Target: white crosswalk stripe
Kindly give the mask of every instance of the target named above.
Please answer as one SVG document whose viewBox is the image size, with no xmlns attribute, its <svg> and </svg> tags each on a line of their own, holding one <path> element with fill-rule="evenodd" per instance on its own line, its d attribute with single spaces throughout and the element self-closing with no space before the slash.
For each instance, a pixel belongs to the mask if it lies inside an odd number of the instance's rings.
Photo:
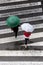
<svg viewBox="0 0 43 65">
<path fill-rule="evenodd" d="M 20 19 L 21 22 L 20 23 L 28 22 L 35 21 L 37 22 L 37 20 L 43 20 L 43 14 L 42 16 L 38 16 L 30 17 Z M 0 21 L 0 26 L 5 25 L 6 25 L 6 21 Z"/>
<path fill-rule="evenodd" d="M 12 12 L 3 14 L 0 14 L 0 19 L 2 17 L 6 17 L 12 15 L 21 15 L 26 14 L 35 13 L 42 12 L 42 8 L 36 8 L 38 9 L 33 9 L 20 11 L 16 12 Z"/>
<path fill-rule="evenodd" d="M 18 8 L 25 7 L 34 6 L 41 5 L 41 3 L 39 2 L 35 2 L 37 3 L 32 3 L 22 4 L 16 5 L 6 6 L 0 7 L 0 10 L 4 10 L 9 9 Z"/>
<path fill-rule="evenodd" d="M 25 39 L 24 35 L 20 35 L 20 37 L 19 35 L 16 39 L 15 36 L 11 37 L 3 38 L 0 39 L 0 44 L 5 43 L 16 41 L 24 40 Z M 39 32 L 41 33 L 37 33 L 31 34 L 30 39 L 35 39 L 36 38 L 43 37 L 43 32 Z"/>
<path fill-rule="evenodd" d="M 20 51 L 5 51 L 1 50 L 0 52 L 0 56 L 34 56 L 38 57 L 39 56 L 43 56 L 43 51 L 38 51 L 32 50 Z"/>
<path fill-rule="evenodd" d="M 9 28 L 7 29 L 2 29 L 0 30 L 0 34 L 5 34 L 14 32 Z M 33 25 L 35 29 L 38 29 L 43 28 L 43 23 L 39 24 L 37 24 Z M 22 31 L 21 27 L 19 27 L 19 31 Z"/>
<path fill-rule="evenodd" d="M 8 62 L 10 61 L 4 62 L 2 62 L 1 60 L 0 65 L 4 65 L 2 64 L 7 65 L 15 65 L 13 64 L 18 65 L 25 65 L 23 64 L 28 65 L 43 65 L 43 64 L 42 60 L 41 63 L 39 60 L 38 62 L 36 61 L 32 62 L 34 61 L 22 61 L 18 62 L 20 61 L 17 61 L 13 62 L 15 61 L 11 62 L 12 61 Z"/>
<path fill-rule="evenodd" d="M 5 0 L 0 0 L 0 4 L 3 3 L 7 3 L 14 2 L 23 1 L 27 1 L 25 0 L 9 0 L 11 1 Z"/>
<path fill-rule="evenodd" d="M 30 44 L 26 44 L 29 46 L 43 46 L 43 41 L 41 42 L 34 43 Z M 24 46 L 26 45 L 22 45 L 20 46 Z"/>
</svg>

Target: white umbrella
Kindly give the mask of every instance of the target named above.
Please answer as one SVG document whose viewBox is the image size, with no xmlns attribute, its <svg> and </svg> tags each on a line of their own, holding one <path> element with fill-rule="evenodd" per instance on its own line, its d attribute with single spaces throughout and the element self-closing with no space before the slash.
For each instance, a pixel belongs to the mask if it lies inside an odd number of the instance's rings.
<svg viewBox="0 0 43 65">
<path fill-rule="evenodd" d="M 22 30 L 28 32 L 33 32 L 34 30 L 34 28 L 31 24 L 27 23 L 23 23 L 21 26 Z"/>
</svg>

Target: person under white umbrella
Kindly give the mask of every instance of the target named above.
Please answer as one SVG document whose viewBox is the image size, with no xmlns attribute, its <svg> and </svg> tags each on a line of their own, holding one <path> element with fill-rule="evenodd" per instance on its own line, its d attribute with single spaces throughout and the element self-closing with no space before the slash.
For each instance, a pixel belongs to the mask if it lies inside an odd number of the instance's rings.
<svg viewBox="0 0 43 65">
<path fill-rule="evenodd" d="M 34 29 L 33 25 L 32 25 L 28 23 L 24 23 L 21 25 L 21 29 L 24 31 L 25 43 L 25 48 L 27 48 L 27 40 L 29 40 L 31 42 L 29 39 L 30 36 L 34 30 Z"/>
</svg>

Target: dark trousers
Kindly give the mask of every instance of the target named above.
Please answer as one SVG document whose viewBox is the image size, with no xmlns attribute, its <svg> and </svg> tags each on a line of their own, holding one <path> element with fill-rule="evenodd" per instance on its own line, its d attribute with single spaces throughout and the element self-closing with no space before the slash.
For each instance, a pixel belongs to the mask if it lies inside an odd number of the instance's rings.
<svg viewBox="0 0 43 65">
<path fill-rule="evenodd" d="M 25 44 L 27 44 L 27 41 L 30 39 L 25 38 Z"/>
<path fill-rule="evenodd" d="M 11 28 L 14 32 L 15 33 L 15 37 L 17 37 L 18 29 L 18 25 L 17 27 Z"/>
</svg>

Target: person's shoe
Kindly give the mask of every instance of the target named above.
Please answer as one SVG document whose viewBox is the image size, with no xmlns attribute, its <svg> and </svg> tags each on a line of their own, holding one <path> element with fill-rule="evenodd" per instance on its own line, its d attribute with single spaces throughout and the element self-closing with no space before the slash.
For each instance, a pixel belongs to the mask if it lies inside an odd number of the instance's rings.
<svg viewBox="0 0 43 65">
<path fill-rule="evenodd" d="M 25 48 L 27 48 L 27 45 L 25 45 Z"/>
</svg>

